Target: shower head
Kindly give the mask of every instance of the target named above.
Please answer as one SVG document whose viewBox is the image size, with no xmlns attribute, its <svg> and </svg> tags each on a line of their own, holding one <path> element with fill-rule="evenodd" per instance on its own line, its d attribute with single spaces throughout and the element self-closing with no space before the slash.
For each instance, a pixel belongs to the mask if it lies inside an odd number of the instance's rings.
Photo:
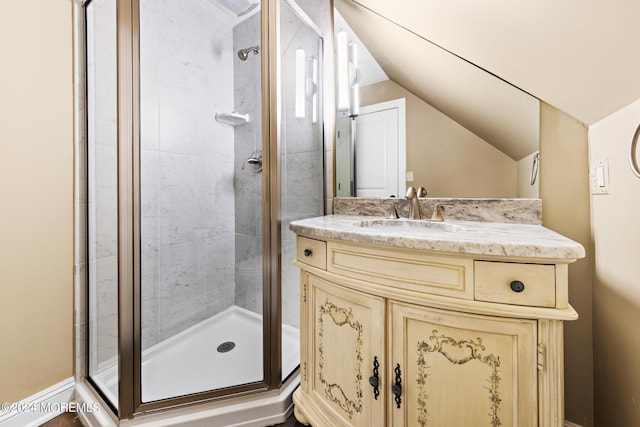
<svg viewBox="0 0 640 427">
<path fill-rule="evenodd" d="M 255 46 L 243 49 L 242 49 L 238 51 L 238 56 L 242 61 L 246 61 L 248 57 L 250 52 L 252 52 L 256 55 L 258 55 L 260 51 L 260 50 L 259 46 Z"/>
</svg>

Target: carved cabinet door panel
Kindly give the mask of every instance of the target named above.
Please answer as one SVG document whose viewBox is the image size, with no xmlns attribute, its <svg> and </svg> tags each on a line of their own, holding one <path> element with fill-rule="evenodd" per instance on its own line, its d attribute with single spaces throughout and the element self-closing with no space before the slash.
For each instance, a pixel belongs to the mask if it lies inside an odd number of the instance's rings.
<svg viewBox="0 0 640 427">
<path fill-rule="evenodd" d="M 329 419 L 332 426 L 384 426 L 385 396 L 381 392 L 384 385 L 383 371 L 384 363 L 384 326 L 385 304 L 384 299 L 344 288 L 310 275 L 308 294 L 310 299 L 308 307 L 310 311 L 307 315 L 309 319 L 311 345 L 309 349 L 309 396 Z M 380 382 L 377 394 L 370 382 L 370 377 L 374 377 L 374 367 Z"/>
<path fill-rule="evenodd" d="M 537 370 L 536 321 L 482 316 L 415 306 L 408 304 L 389 302 L 390 328 L 388 362 L 390 366 L 388 381 L 400 380 L 401 396 L 388 404 L 390 424 L 394 426 L 441 426 L 454 427 L 485 426 L 489 427 L 506 426 L 537 427 Z"/>
</svg>

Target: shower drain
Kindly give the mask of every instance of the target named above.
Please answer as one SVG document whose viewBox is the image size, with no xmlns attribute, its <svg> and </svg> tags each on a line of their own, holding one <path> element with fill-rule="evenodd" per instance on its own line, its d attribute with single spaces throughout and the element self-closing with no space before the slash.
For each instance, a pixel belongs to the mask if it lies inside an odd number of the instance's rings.
<svg viewBox="0 0 640 427">
<path fill-rule="evenodd" d="M 221 353 L 225 353 L 230 351 L 234 349 L 235 345 L 235 343 L 230 341 L 220 344 L 217 348 L 217 351 Z"/>
</svg>

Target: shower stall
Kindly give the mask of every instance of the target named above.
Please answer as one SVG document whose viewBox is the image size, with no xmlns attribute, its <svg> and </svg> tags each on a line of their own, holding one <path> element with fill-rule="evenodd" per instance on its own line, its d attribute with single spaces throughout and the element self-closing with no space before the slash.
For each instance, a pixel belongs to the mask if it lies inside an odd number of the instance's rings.
<svg viewBox="0 0 640 427">
<path fill-rule="evenodd" d="M 296 386 L 299 361 L 299 272 L 290 262 L 295 258 L 295 236 L 288 229 L 289 221 L 324 214 L 324 135 L 323 32 L 317 22 L 330 22 L 330 6 L 318 8 L 318 0 L 90 0 L 83 2 L 85 98 L 86 263 L 86 390 L 113 412 L 112 420 L 144 419 L 152 414 L 172 414 L 167 408 L 197 408 L 196 403 L 219 405 L 239 397 L 249 402 Z M 252 426 L 250 410 L 236 420 Z M 258 415 L 265 423 L 282 415 L 277 413 Z"/>
</svg>

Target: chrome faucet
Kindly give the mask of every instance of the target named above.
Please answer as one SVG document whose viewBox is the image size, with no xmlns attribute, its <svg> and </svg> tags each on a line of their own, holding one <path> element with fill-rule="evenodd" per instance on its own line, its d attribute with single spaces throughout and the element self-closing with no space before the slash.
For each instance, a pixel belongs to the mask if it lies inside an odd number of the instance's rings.
<svg viewBox="0 0 640 427">
<path fill-rule="evenodd" d="M 408 219 L 421 219 L 420 216 L 419 206 L 418 199 L 418 194 L 414 187 L 411 186 L 407 189 L 406 196 L 410 203 L 409 206 L 409 214 Z"/>
</svg>

